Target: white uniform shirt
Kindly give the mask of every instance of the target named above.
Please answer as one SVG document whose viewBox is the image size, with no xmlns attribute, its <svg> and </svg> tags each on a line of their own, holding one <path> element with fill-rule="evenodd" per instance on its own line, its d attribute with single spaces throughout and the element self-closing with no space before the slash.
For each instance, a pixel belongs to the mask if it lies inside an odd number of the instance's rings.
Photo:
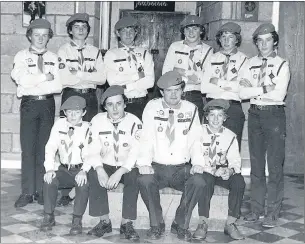
<svg viewBox="0 0 305 244">
<path fill-rule="evenodd" d="M 165 103 L 163 98 L 159 98 L 150 101 L 146 106 L 143 113 L 143 129 L 140 144 L 140 157 L 137 163 L 138 166 L 150 166 L 152 162 L 167 165 L 174 165 L 186 163 L 192 158 L 192 165 L 204 165 L 203 157 L 200 153 L 200 136 L 201 128 L 197 108 L 194 104 L 184 100 L 181 101 L 179 109 L 173 109 L 168 107 Z M 166 130 L 168 125 L 169 110 L 174 110 L 174 118 L 175 138 L 171 145 L 166 134 Z"/>
<path fill-rule="evenodd" d="M 103 59 L 98 48 L 86 43 L 83 50 L 84 62 L 81 67 L 81 70 L 78 70 L 79 64 L 78 60 L 79 54 L 78 50 L 76 50 L 80 48 L 74 43 L 75 47 L 71 45 L 72 39 L 71 42 L 67 43 L 60 47 L 58 51 L 59 61 L 59 71 L 61 78 L 62 83 L 64 87 L 69 87 L 78 89 L 82 89 L 91 88 L 95 89 L 97 85 L 101 85 L 105 84 L 106 80 L 105 69 Z M 77 74 L 72 74 L 69 70 L 77 70 Z"/>
<path fill-rule="evenodd" d="M 233 100 L 240 101 L 239 92 L 240 88 L 239 84 L 240 78 L 239 74 L 243 71 L 243 67 L 247 59 L 246 55 L 239 51 L 235 52 L 237 53 L 231 55 L 229 59 L 228 68 L 226 79 L 222 76 L 222 79 L 221 76 L 223 73 L 222 68 L 227 56 L 220 52 L 218 52 L 212 55 L 210 61 L 207 66 L 206 70 L 204 73 L 204 77 L 201 88 L 201 92 L 207 95 L 208 98 L 218 99 Z M 210 79 L 214 77 L 219 79 L 217 85 L 210 83 Z M 227 88 L 231 90 L 225 90 L 224 88 Z"/>
<path fill-rule="evenodd" d="M 126 85 L 126 88 L 124 92 L 127 98 L 137 98 L 146 96 L 148 89 L 154 86 L 154 82 L 155 78 L 154 73 L 154 64 L 152 56 L 146 49 L 139 47 L 134 47 L 134 53 L 136 57 L 136 62 L 128 52 L 128 47 L 122 47 L 120 48 L 114 48 L 107 51 L 104 58 L 107 76 L 107 80 L 110 86 L 115 85 Z"/>
<path fill-rule="evenodd" d="M 92 141 L 89 145 L 89 152 L 87 156 L 86 160 L 94 169 L 98 166 L 105 164 L 113 166 L 124 167 L 130 171 L 134 166 L 136 162 L 138 157 L 139 147 L 139 139 L 141 134 L 142 126 L 142 122 L 134 115 L 130 113 L 126 112 L 124 117 L 118 124 L 119 138 L 118 142 L 119 148 L 118 157 L 118 161 L 115 160 L 114 141 L 113 133 L 114 131 L 114 125 L 108 117 L 106 112 L 100 113 L 93 117 L 91 121 L 92 125 L 91 130 L 92 137 Z"/>
<path fill-rule="evenodd" d="M 196 90 L 200 91 L 201 85 L 203 81 L 203 75 L 206 70 L 206 66 L 209 62 L 210 57 L 213 53 L 213 48 L 203 42 L 195 47 L 190 47 L 184 43 L 183 39 L 182 41 L 178 41 L 171 44 L 169 48 L 163 65 L 162 74 L 166 73 L 166 72 L 174 70 L 174 68 L 180 68 L 186 70 L 187 76 L 194 74 L 198 77 L 198 84 L 188 84 L 188 77 L 183 77 L 183 79 L 186 83 L 185 91 L 189 91 Z M 189 70 L 189 59 L 191 52 L 191 50 L 195 50 L 193 60 L 197 67 L 197 71 L 196 72 L 191 65 L 192 70 Z"/>
<path fill-rule="evenodd" d="M 213 168 L 215 170 L 217 165 L 225 165 L 227 159 L 228 163 L 228 168 L 233 168 L 235 173 L 241 173 L 241 156 L 240 156 L 238 144 L 235 133 L 225 127 L 222 127 L 219 132 L 214 134 L 209 128 L 209 125 L 203 123 L 202 127 L 201 148 L 201 153 L 204 157 L 205 165 L 205 171 L 212 173 Z M 209 155 L 211 147 L 212 137 L 215 137 L 216 135 L 216 155 L 215 155 L 216 163 L 215 165 L 211 165 L 209 160 L 210 156 Z"/>
<path fill-rule="evenodd" d="M 290 74 L 288 61 L 285 60 L 278 56 L 272 57 L 268 57 L 267 60 L 266 74 L 264 82 L 265 85 L 270 85 L 275 84 L 275 89 L 269 92 L 264 94 L 262 86 L 258 86 L 258 79 L 262 62 L 262 57 L 254 56 L 248 61 L 245 65 L 246 70 L 241 78 L 247 78 L 251 83 L 253 87 L 242 87 L 240 91 L 240 97 L 243 99 L 250 99 L 250 104 L 265 105 L 281 105 L 285 104 L 284 100 L 287 93 L 287 90 L 290 78 Z"/>
<path fill-rule="evenodd" d="M 77 165 L 83 163 L 82 169 L 87 172 L 90 170 L 91 166 L 86 162 L 84 160 L 87 152 L 88 146 L 90 127 L 90 123 L 85 121 L 81 121 L 81 126 L 73 126 L 68 122 L 66 118 L 59 118 L 54 124 L 51 131 L 50 136 L 45 148 L 45 160 L 44 165 L 46 172 L 50 170 L 58 170 L 59 164 L 69 164 L 69 159 L 68 159 L 70 152 L 72 152 L 71 165 Z M 69 134 L 68 136 L 69 127 L 74 127 L 74 132 L 70 139 Z M 57 151 L 58 151 L 60 159 L 60 163 L 55 160 L 55 156 Z M 74 142 L 70 148 L 71 142 Z"/>
<path fill-rule="evenodd" d="M 44 66 L 44 71 L 45 72 L 41 73 L 38 67 L 38 55 L 30 52 L 28 48 L 18 52 L 14 58 L 14 65 L 11 74 L 12 79 L 16 82 L 17 86 L 17 97 L 20 97 L 30 95 L 36 96 L 40 95 L 44 95 L 56 93 L 60 93 L 62 90 L 62 86 L 60 80 L 58 68 L 58 59 L 57 55 L 49 51 L 43 54 Z M 54 75 L 54 80 L 48 81 L 45 74 L 47 74 L 50 73 Z"/>
</svg>

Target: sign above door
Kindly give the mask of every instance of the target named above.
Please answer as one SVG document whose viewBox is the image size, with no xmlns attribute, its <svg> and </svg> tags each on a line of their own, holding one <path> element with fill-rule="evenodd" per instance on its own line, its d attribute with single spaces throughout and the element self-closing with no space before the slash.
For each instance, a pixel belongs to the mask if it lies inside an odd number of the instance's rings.
<svg viewBox="0 0 305 244">
<path fill-rule="evenodd" d="M 173 1 L 135 1 L 134 4 L 134 10 L 143 11 L 159 11 L 170 12 L 174 12 L 175 10 L 175 2 Z"/>
</svg>

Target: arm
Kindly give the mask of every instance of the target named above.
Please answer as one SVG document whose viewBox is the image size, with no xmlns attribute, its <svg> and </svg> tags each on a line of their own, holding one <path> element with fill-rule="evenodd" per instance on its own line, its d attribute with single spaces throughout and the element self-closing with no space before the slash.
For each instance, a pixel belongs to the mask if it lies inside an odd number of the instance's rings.
<svg viewBox="0 0 305 244">
<path fill-rule="evenodd" d="M 23 53 L 18 52 L 14 59 L 14 65 L 11 74 L 12 79 L 19 85 L 25 88 L 32 88 L 36 86 L 42 82 L 46 81 L 47 78 L 45 74 L 40 73 L 36 74 L 32 74 L 29 72 L 29 68 L 25 61 L 26 58 Z"/>
<path fill-rule="evenodd" d="M 136 89 L 142 90 L 146 90 L 154 86 L 154 82 L 155 78 L 154 73 L 154 64 L 153 59 L 151 54 L 147 51 L 146 54 L 143 67 L 145 76 L 144 77 L 139 79 L 133 83 L 129 84 L 126 85 L 127 92 L 128 91 Z"/>
<path fill-rule="evenodd" d="M 234 169 L 234 172 L 237 173 L 241 173 L 241 157 L 239 151 L 238 143 L 236 138 L 235 136 L 232 144 L 227 153 L 228 167 L 230 169 Z"/>
<path fill-rule="evenodd" d="M 238 77 L 235 78 L 231 81 L 224 80 L 222 79 L 218 79 L 218 83 L 217 84 L 220 88 L 224 90 L 228 90 L 232 92 L 238 93 L 240 89 L 240 87 Z"/>
<path fill-rule="evenodd" d="M 56 163 L 56 153 L 58 149 L 58 143 L 59 145 L 58 138 L 59 135 L 57 127 L 58 121 L 56 121 L 53 127 L 52 127 L 48 142 L 47 143 L 45 147 L 45 159 L 44 163 L 45 171 L 47 172 L 51 170 L 52 170 L 56 171 L 58 168 L 58 163 Z"/>
<path fill-rule="evenodd" d="M 219 87 L 219 86 L 214 84 L 210 82 L 213 77 L 213 72 L 211 63 L 210 63 L 208 64 L 207 65 L 205 71 L 203 74 L 203 81 L 201 84 L 201 93 L 205 94 L 208 93 L 220 93 L 224 91 L 225 90 Z M 217 79 L 219 80 L 218 77 Z"/>
<path fill-rule="evenodd" d="M 174 46 L 173 48 L 173 43 L 169 48 L 166 56 L 164 62 L 162 71 L 162 75 L 167 72 L 170 71 L 172 71 L 174 68 L 176 60 Z"/>
</svg>

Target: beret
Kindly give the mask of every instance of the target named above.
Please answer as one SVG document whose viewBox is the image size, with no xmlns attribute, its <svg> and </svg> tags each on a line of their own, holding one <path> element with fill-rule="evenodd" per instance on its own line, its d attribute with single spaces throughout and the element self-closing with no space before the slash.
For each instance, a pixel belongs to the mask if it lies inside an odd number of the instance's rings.
<svg viewBox="0 0 305 244">
<path fill-rule="evenodd" d="M 51 25 L 49 21 L 45 19 L 39 18 L 41 19 L 36 19 L 31 22 L 31 23 L 27 28 L 27 30 L 31 29 L 40 28 L 47 29 L 51 28 Z"/>
<path fill-rule="evenodd" d="M 128 17 L 124 17 L 119 20 L 118 21 L 115 25 L 115 30 L 117 30 L 127 27 L 133 27 L 138 26 L 138 24 L 137 20 L 130 16 L 126 16 Z"/>
<path fill-rule="evenodd" d="M 180 23 L 180 28 L 183 28 L 190 25 L 198 25 L 203 26 L 203 22 L 202 18 L 195 15 L 187 15 L 184 20 Z"/>
<path fill-rule="evenodd" d="M 232 33 L 236 33 L 240 34 L 241 30 L 241 29 L 240 25 L 237 24 L 233 22 L 228 22 L 226 23 L 219 28 L 218 32 L 223 31 L 227 31 Z"/>
<path fill-rule="evenodd" d="M 74 110 L 78 110 L 82 109 L 86 107 L 86 101 L 83 97 L 77 96 L 70 96 L 61 106 L 61 110 L 69 109 Z"/>
<path fill-rule="evenodd" d="M 169 71 L 162 75 L 157 82 L 157 86 L 161 89 L 164 89 L 181 84 L 183 82 L 182 77 L 177 71 Z"/>
<path fill-rule="evenodd" d="M 227 109 L 231 106 L 230 105 L 229 101 L 222 99 L 214 99 L 210 101 L 204 106 L 203 110 L 206 112 L 210 107 L 219 107 L 224 109 L 225 110 L 229 110 Z"/>
<path fill-rule="evenodd" d="M 124 88 L 121 86 L 117 85 L 113 85 L 106 89 L 106 91 L 102 94 L 101 99 L 101 103 L 103 104 L 105 100 L 109 97 L 115 96 L 118 95 L 123 95 L 124 93 Z"/>
<path fill-rule="evenodd" d="M 71 22 L 76 20 L 79 21 L 83 21 L 88 22 L 89 20 L 89 15 L 86 13 L 77 13 L 73 15 L 66 21 L 66 26 L 68 26 Z"/>
<path fill-rule="evenodd" d="M 267 34 L 275 31 L 275 28 L 273 24 L 269 23 L 265 23 L 263 24 L 262 24 L 254 31 L 253 36 Z"/>
</svg>

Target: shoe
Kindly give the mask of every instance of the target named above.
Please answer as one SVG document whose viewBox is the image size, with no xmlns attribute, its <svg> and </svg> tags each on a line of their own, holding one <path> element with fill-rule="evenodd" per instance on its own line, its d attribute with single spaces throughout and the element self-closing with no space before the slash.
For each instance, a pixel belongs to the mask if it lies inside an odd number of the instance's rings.
<svg viewBox="0 0 305 244">
<path fill-rule="evenodd" d="M 33 203 L 33 195 L 27 194 L 21 194 L 17 200 L 14 205 L 15 207 L 16 208 L 23 207 L 30 203 Z"/>
<path fill-rule="evenodd" d="M 73 201 L 72 197 L 71 199 L 70 196 L 63 196 L 58 200 L 57 205 L 57 207 L 64 206 L 70 205 L 68 204 Z"/>
<path fill-rule="evenodd" d="M 165 231 L 165 223 L 164 222 L 159 224 L 159 228 L 161 236 L 164 235 Z"/>
<path fill-rule="evenodd" d="M 262 224 L 263 227 L 270 228 L 276 227 L 278 224 L 278 218 L 276 216 L 272 216 L 270 215 L 266 217 L 265 217 Z"/>
<path fill-rule="evenodd" d="M 77 235 L 82 233 L 82 216 L 77 216 L 73 215 L 72 226 L 70 230 L 70 235 Z"/>
<path fill-rule="evenodd" d="M 55 221 L 54 214 L 48 214 L 44 213 L 44 217 L 40 228 L 41 231 L 51 231 L 53 226 L 55 226 Z"/>
<path fill-rule="evenodd" d="M 178 230 L 178 225 L 174 220 L 171 225 L 171 233 L 176 234 L 177 234 Z"/>
<path fill-rule="evenodd" d="M 156 226 L 152 226 L 147 232 L 147 237 L 153 240 L 157 240 L 160 239 L 161 235 L 160 228 Z"/>
<path fill-rule="evenodd" d="M 264 216 L 254 212 L 251 212 L 244 217 L 244 221 L 249 222 L 249 223 L 258 221 L 260 219 L 264 218 Z"/>
<path fill-rule="evenodd" d="M 107 224 L 105 220 L 101 220 L 96 226 L 87 233 L 89 235 L 94 235 L 98 237 L 102 237 L 105 233 L 109 233 L 112 232 L 112 225 L 110 220 Z"/>
<path fill-rule="evenodd" d="M 226 224 L 224 228 L 224 234 L 229 235 L 232 239 L 237 240 L 241 240 L 245 238 L 240 232 L 237 227 L 235 223 L 232 223 L 228 225 Z"/>
<path fill-rule="evenodd" d="M 206 222 L 204 220 L 203 223 L 197 225 L 196 231 L 193 234 L 192 239 L 199 240 L 200 240 L 200 241 L 205 239 L 207 235 L 208 226 Z"/>
<path fill-rule="evenodd" d="M 178 239 L 183 240 L 189 242 L 190 242 L 192 238 L 192 234 L 191 233 L 188 229 L 184 229 L 179 226 L 178 225 L 177 232 L 177 237 Z"/>
<path fill-rule="evenodd" d="M 140 239 L 139 236 L 135 230 L 133 226 L 133 222 L 131 221 L 127 222 L 127 223 L 120 226 L 120 234 L 124 234 L 125 235 L 125 239 L 131 240 L 134 241 L 138 241 Z"/>
</svg>

